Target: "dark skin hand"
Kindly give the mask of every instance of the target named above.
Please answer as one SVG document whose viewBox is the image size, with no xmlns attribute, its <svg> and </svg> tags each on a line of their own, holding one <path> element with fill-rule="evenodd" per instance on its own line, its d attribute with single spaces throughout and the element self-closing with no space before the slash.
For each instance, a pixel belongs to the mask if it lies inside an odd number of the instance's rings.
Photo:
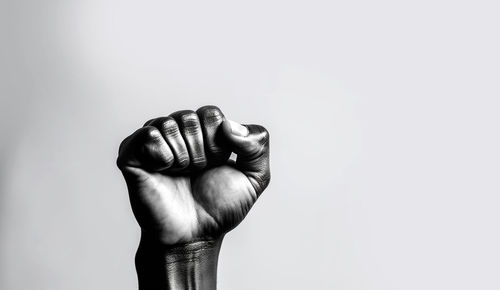
<svg viewBox="0 0 500 290">
<path fill-rule="evenodd" d="M 195 111 L 185 110 L 148 121 L 144 126 L 125 139 L 120 146 L 117 163 L 125 178 L 133 211 L 142 231 L 141 242 L 135 259 L 140 289 L 216 289 L 216 273 L 218 253 L 224 235 L 238 225 L 270 182 L 269 157 L 269 133 L 260 125 L 242 125 L 226 119 L 220 109 L 214 106 L 204 106 Z M 236 161 L 229 159 L 232 151 L 237 155 Z"/>
</svg>

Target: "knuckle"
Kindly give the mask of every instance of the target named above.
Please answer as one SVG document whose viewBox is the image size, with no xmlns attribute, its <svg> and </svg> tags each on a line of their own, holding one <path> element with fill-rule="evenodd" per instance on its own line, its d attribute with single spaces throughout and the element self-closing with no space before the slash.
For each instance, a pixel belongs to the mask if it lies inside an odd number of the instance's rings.
<svg viewBox="0 0 500 290">
<path fill-rule="evenodd" d="M 171 155 L 165 156 L 165 159 L 164 159 L 167 166 L 169 166 L 173 165 L 173 164 L 175 160 L 173 156 Z"/>
<path fill-rule="evenodd" d="M 129 141 L 130 137 L 128 137 L 124 139 L 120 144 L 118 150 L 118 154 L 121 155 L 125 149 L 127 145 L 127 144 Z"/>
<path fill-rule="evenodd" d="M 259 143 L 262 147 L 266 147 L 268 145 L 270 137 L 269 131 L 264 127 L 259 125 L 249 125 L 250 129 L 253 133 L 251 134 L 254 135 L 254 140 Z"/>
<path fill-rule="evenodd" d="M 150 126 L 146 127 L 144 127 L 144 133 L 147 141 L 156 141 L 160 140 L 161 136 L 161 134 L 157 128 Z"/>
<path fill-rule="evenodd" d="M 263 139 L 269 139 L 270 133 L 269 135 L 269 131 L 264 127 L 262 126 L 258 126 L 260 127 L 260 133 Z"/>
<path fill-rule="evenodd" d="M 194 122 L 198 120 L 198 117 L 196 113 L 192 111 L 190 111 L 181 115 L 180 120 L 184 123 Z"/>
<path fill-rule="evenodd" d="M 260 145 L 264 146 L 268 145 L 270 137 L 269 131 L 265 128 L 261 126 L 260 125 L 261 130 L 259 134 Z"/>
<path fill-rule="evenodd" d="M 217 107 L 212 105 L 208 105 L 208 106 L 201 107 L 201 108 L 197 110 L 197 112 L 202 120 L 206 123 L 208 124 L 213 123 L 217 123 L 223 120 L 224 116 L 221 110 Z"/>
<path fill-rule="evenodd" d="M 143 126 L 144 127 L 149 125 L 155 121 L 157 119 L 154 118 L 152 119 L 151 119 L 145 122 Z"/>
<path fill-rule="evenodd" d="M 215 110 L 216 111 L 221 112 L 221 111 L 217 106 L 213 105 L 206 105 L 201 107 L 196 111 L 201 112 L 206 112 Z"/>
<path fill-rule="evenodd" d="M 179 131 L 178 126 L 174 119 L 172 118 L 167 118 L 161 122 L 161 128 L 165 135 L 175 136 L 179 134 Z"/>
<path fill-rule="evenodd" d="M 187 134 L 193 135 L 199 132 L 200 128 L 200 125 L 199 120 L 197 115 L 193 112 L 193 113 L 186 114 L 181 117 L 181 119 L 183 126 L 184 132 Z"/>
<path fill-rule="evenodd" d="M 116 163 L 117 167 L 121 169 L 123 167 L 124 161 L 124 153 L 127 141 L 128 141 L 128 138 L 126 138 L 126 139 L 122 141 L 119 147 L 118 152 L 118 157 L 117 155 Z"/>
<path fill-rule="evenodd" d="M 116 165 L 120 170 L 123 166 L 123 158 L 121 154 L 117 157 L 117 158 L 115 162 Z"/>
<path fill-rule="evenodd" d="M 179 155 L 177 157 L 177 162 L 178 166 L 182 169 L 186 168 L 189 164 L 190 160 L 189 159 L 189 154 L 188 156 L 187 152 L 181 152 L 183 153 L 179 153 Z"/>
</svg>

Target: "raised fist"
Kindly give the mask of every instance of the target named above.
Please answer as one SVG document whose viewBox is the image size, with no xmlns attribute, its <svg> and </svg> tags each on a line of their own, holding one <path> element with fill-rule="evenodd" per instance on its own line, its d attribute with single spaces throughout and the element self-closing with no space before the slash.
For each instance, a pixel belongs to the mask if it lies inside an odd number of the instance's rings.
<svg viewBox="0 0 500 290">
<path fill-rule="evenodd" d="M 266 129 L 258 125 L 242 125 L 226 119 L 220 109 L 214 106 L 205 106 L 195 111 L 186 110 L 173 113 L 167 117 L 160 117 L 149 121 L 121 143 L 117 163 L 126 180 L 133 212 L 142 230 L 142 234 L 165 245 L 173 245 L 219 238 L 239 224 L 267 186 L 270 180 L 269 157 L 269 135 Z M 236 162 L 230 159 L 231 152 L 237 154 Z"/>
</svg>

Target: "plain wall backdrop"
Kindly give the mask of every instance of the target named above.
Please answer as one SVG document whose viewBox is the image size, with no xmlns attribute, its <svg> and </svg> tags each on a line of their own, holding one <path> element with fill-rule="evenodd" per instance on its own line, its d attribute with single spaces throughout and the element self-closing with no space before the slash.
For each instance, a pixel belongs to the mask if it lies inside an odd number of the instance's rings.
<svg viewBox="0 0 500 290">
<path fill-rule="evenodd" d="M 271 133 L 272 183 L 241 225 L 226 237 L 219 260 L 219 285 L 220 290 L 281 289 L 347 290 L 500 289 L 500 135 L 500 72 L 499 5 L 497 1 L 140 1 L 121 0 L 57 1 L 5 0 L 0 3 L 0 289 L 84 290 L 93 289 L 137 289 L 134 258 L 140 232 L 130 209 L 125 183 L 115 164 L 119 142 L 149 119 L 183 109 L 194 109 L 207 104 L 217 104 L 233 121 L 263 124 Z"/>
</svg>

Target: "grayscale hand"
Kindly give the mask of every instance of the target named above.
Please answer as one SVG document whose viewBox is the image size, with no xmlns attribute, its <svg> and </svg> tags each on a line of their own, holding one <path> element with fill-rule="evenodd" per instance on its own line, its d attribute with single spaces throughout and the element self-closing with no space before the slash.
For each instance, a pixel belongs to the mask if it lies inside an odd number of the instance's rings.
<svg viewBox="0 0 500 290">
<path fill-rule="evenodd" d="M 163 288 L 156 288 L 148 282 L 141 283 L 141 269 L 150 269 L 144 273 L 147 277 L 152 270 L 146 258 L 155 259 L 155 252 L 163 252 L 164 263 L 181 261 L 185 253 L 196 256 L 205 251 L 207 256 L 215 256 L 215 269 L 222 236 L 241 222 L 269 183 L 270 179 L 269 158 L 269 133 L 260 125 L 242 125 L 226 119 L 220 109 L 214 106 L 206 106 L 195 111 L 186 110 L 176 112 L 167 117 L 161 117 L 149 121 L 141 128 L 125 139 L 120 146 L 117 163 L 125 178 L 133 211 L 142 231 L 141 243 L 136 260 L 139 276 L 140 289 L 214 289 L 215 281 L 208 281 L 211 286 L 201 287 L 206 281 L 198 281 L 196 286 L 178 285 L 184 277 L 163 277 Z M 229 159 L 232 151 L 237 155 L 236 162 Z M 148 277 L 149 281 L 158 277 Z"/>
</svg>

